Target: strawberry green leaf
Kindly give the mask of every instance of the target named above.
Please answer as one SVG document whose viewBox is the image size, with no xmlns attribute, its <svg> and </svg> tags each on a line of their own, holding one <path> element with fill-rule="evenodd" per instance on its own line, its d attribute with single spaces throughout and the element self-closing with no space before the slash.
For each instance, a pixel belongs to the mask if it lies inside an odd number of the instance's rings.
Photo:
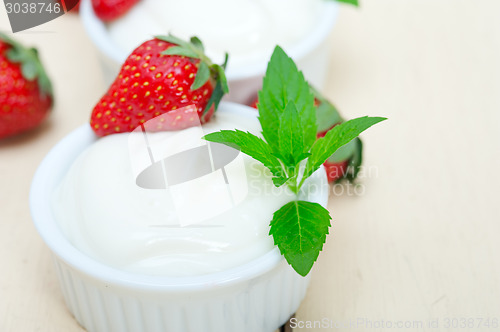
<svg viewBox="0 0 500 332">
<path fill-rule="evenodd" d="M 356 143 L 356 147 L 355 151 L 353 155 L 349 161 L 348 167 L 348 171 L 345 177 L 348 181 L 353 182 L 357 177 L 361 168 L 362 162 L 363 160 L 362 155 L 363 145 L 361 140 L 359 137 L 352 141 Z"/>
<path fill-rule="evenodd" d="M 225 70 L 227 68 L 227 64 L 229 59 L 229 55 L 226 51 L 223 64 L 220 66 Z"/>
<path fill-rule="evenodd" d="M 213 105 L 214 109 L 216 111 L 221 100 L 225 93 L 222 87 L 221 81 L 217 79 L 214 89 L 210 98 L 208 101 L 206 106 L 203 112 L 203 116 L 204 115 L 210 110 Z"/>
<path fill-rule="evenodd" d="M 191 90 L 195 90 L 200 88 L 212 77 L 215 81 L 215 86 L 211 96 L 203 113 L 205 114 L 214 106 L 215 110 L 216 110 L 224 94 L 228 93 L 229 91 L 227 80 L 224 70 L 228 60 L 228 53 L 225 54 L 225 62 L 221 65 L 213 64 L 209 58 L 204 53 L 204 48 L 203 44 L 199 38 L 194 36 L 187 42 L 170 34 L 166 36 L 156 36 L 156 38 L 179 46 L 172 46 L 161 53 L 164 55 L 173 55 L 184 56 L 201 60 L 200 61 L 198 70 L 194 81 L 191 87 Z"/>
<path fill-rule="evenodd" d="M 224 66 L 214 65 L 216 70 L 217 70 L 219 80 L 220 80 L 222 88 L 225 93 L 227 93 L 229 92 L 229 88 L 227 80 L 224 69 L 225 67 L 225 63 Z M 227 63 L 227 58 L 226 61 Z M 227 57 L 227 54 L 226 55 Z"/>
<path fill-rule="evenodd" d="M 38 51 L 34 48 L 27 48 L 5 34 L 0 32 L 0 39 L 12 47 L 7 51 L 6 55 L 9 60 L 14 63 L 20 63 L 22 73 L 24 78 L 31 81 L 37 80 L 41 93 L 51 96 L 53 95 L 52 85 L 39 58 Z"/>
<path fill-rule="evenodd" d="M 317 90 L 311 86 L 311 90 L 315 98 L 320 103 L 316 108 L 316 116 L 317 132 L 321 133 L 325 132 L 329 130 L 335 125 L 344 121 L 335 106 L 327 99 Z"/>
<path fill-rule="evenodd" d="M 205 109 L 204 113 L 208 111 L 213 104 L 216 110 L 224 94 L 228 93 L 229 89 L 226 76 L 225 75 L 224 68 L 225 64 L 222 66 L 216 65 L 212 65 L 211 68 L 215 68 L 216 74 L 216 84 L 214 89 Z M 227 54 L 226 59 L 227 61 Z"/>
<path fill-rule="evenodd" d="M 195 79 L 191 87 L 191 90 L 195 90 L 200 88 L 209 80 L 210 76 L 210 70 L 206 63 L 204 62 L 200 62 L 198 70 L 196 74 Z"/>
<path fill-rule="evenodd" d="M 16 48 L 22 45 L 19 43 L 6 34 L 2 32 L 0 32 L 0 40 L 1 40 L 12 46 Z"/>
<path fill-rule="evenodd" d="M 28 60 L 27 59 L 25 52 L 21 52 L 15 48 L 10 48 L 12 49 L 8 50 L 6 54 L 8 58 L 11 62 L 18 63 Z"/>
<path fill-rule="evenodd" d="M 290 102 L 286 107 L 282 115 L 281 115 L 279 131 L 279 149 L 281 158 L 286 165 L 296 165 L 301 157 L 304 155 L 304 149 L 303 130 L 301 126 L 301 120 L 294 103 Z"/>
<path fill-rule="evenodd" d="M 324 137 L 317 140 L 311 148 L 311 155 L 307 161 L 306 168 L 304 172 L 303 179 L 304 180 L 310 176 L 332 155 L 341 147 L 348 143 L 364 131 L 375 124 L 385 120 L 387 118 L 377 117 L 363 117 L 351 120 L 336 126 L 328 132 Z"/>
<path fill-rule="evenodd" d="M 190 40 L 193 45 L 201 51 L 204 52 L 205 50 L 203 44 L 199 38 L 195 36 L 192 36 Z"/>
<path fill-rule="evenodd" d="M 281 253 L 296 272 L 303 276 L 308 274 L 322 249 L 326 239 L 330 225 L 331 218 L 328 211 L 319 204 L 303 201 L 293 201 L 288 203 L 274 213 L 273 219 L 270 224 L 270 234 L 273 238 Z"/>
<path fill-rule="evenodd" d="M 169 35 L 165 35 L 155 36 L 155 38 L 160 40 L 168 42 L 172 44 L 174 44 L 185 47 L 189 47 L 189 43 L 181 39 L 170 34 Z"/>
<path fill-rule="evenodd" d="M 22 63 L 21 69 L 22 73 L 25 78 L 29 80 L 33 80 L 37 77 L 38 71 L 37 65 L 33 62 L 29 61 Z"/>
<path fill-rule="evenodd" d="M 227 78 L 225 73 L 225 69 L 226 69 L 229 57 L 228 53 L 225 53 L 225 56 L 224 61 L 222 65 L 212 65 L 212 66 L 217 73 L 217 78 L 220 83 L 222 90 L 225 94 L 229 92 L 229 88 Z"/>
<path fill-rule="evenodd" d="M 192 50 L 192 49 L 181 46 L 173 46 L 160 53 L 163 55 L 176 55 L 199 59 L 199 54 L 198 54 Z"/>
<path fill-rule="evenodd" d="M 259 94 L 259 102 L 258 106 L 259 114 L 259 118 L 263 131 L 263 136 L 270 145 L 274 153 L 279 154 L 279 138 L 278 129 L 280 125 L 280 119 L 282 114 L 289 102 L 294 102 L 301 119 L 303 133 L 304 145 L 306 150 L 310 149 L 316 138 L 316 123 L 314 103 L 314 97 L 303 75 L 299 70 L 291 58 L 277 45 L 274 51 L 268 66 L 263 82 L 263 87 Z"/>
<path fill-rule="evenodd" d="M 277 180 L 272 179 L 274 183 L 285 183 L 287 179 L 284 174 L 281 164 L 278 159 L 271 152 L 269 145 L 260 138 L 248 132 L 244 132 L 239 130 L 221 130 L 221 131 L 208 134 L 204 137 L 205 140 L 226 145 L 233 148 L 237 149 L 263 164 L 267 168 L 268 168 L 273 176 Z"/>
<path fill-rule="evenodd" d="M 316 119 L 318 133 L 322 133 L 327 131 L 337 124 L 343 122 L 343 120 L 340 115 L 336 109 L 332 104 L 328 103 L 321 103 L 317 108 L 316 112 L 317 118 Z"/>
</svg>

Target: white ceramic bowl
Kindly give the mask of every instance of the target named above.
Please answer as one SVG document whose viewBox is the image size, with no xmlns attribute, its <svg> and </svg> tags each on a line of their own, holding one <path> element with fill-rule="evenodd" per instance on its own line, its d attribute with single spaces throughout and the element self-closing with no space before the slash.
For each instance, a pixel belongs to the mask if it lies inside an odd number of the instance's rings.
<svg viewBox="0 0 500 332">
<path fill-rule="evenodd" d="M 59 142 L 49 153 L 39 167 L 33 180 L 30 196 L 30 207 L 34 223 L 41 236 L 52 252 L 58 276 L 67 306 L 79 323 L 90 332 L 200 332 L 271 332 L 286 322 L 297 309 L 305 295 L 310 277 L 301 277 L 289 266 L 276 248 L 249 263 L 221 272 L 202 276 L 177 278 L 140 275 L 111 268 L 82 253 L 66 239 L 54 217 L 50 202 L 53 192 L 79 154 L 97 139 L 87 123 L 75 130 Z M 218 112 L 231 112 L 246 117 L 256 118 L 256 111 L 245 106 L 223 102 Z M 324 186 L 307 199 L 326 206 L 328 198 L 328 187 L 325 170 L 321 169 L 316 176 L 322 177 Z"/>
<path fill-rule="evenodd" d="M 324 8 L 311 34 L 294 45 L 286 49 L 287 53 L 292 57 L 303 71 L 309 82 L 319 89 L 322 89 L 325 83 L 330 51 L 327 39 L 336 20 L 338 12 L 338 4 L 334 1 L 324 0 Z M 109 84 L 115 79 L 121 66 L 129 54 L 116 45 L 108 32 L 105 24 L 97 18 L 92 8 L 90 0 L 81 0 L 80 14 L 83 24 L 90 38 L 99 50 L 105 79 Z M 262 83 L 262 78 L 265 72 L 269 59 L 266 58 L 257 63 L 243 67 L 228 67 L 227 74 L 230 92 L 226 99 L 230 101 L 247 104 L 254 98 Z"/>
</svg>

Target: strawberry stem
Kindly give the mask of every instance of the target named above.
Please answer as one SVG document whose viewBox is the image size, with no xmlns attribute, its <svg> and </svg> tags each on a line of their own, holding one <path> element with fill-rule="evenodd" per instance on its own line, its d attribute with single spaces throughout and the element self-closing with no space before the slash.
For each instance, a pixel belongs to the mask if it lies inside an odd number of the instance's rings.
<svg viewBox="0 0 500 332">
<path fill-rule="evenodd" d="M 34 48 L 27 48 L 5 34 L 0 32 L 0 40 L 11 46 L 11 47 L 6 53 L 7 58 L 14 63 L 20 63 L 22 73 L 24 78 L 30 81 L 38 80 L 38 84 L 40 88 L 40 93 L 53 97 L 53 91 L 51 82 L 47 75 L 39 58 L 38 51 Z"/>
<path fill-rule="evenodd" d="M 211 77 L 215 78 L 216 82 L 221 82 L 221 88 L 224 93 L 228 93 L 229 90 L 226 77 L 224 71 L 228 61 L 228 55 L 226 52 L 224 62 L 222 65 L 214 64 L 205 54 L 204 48 L 203 44 L 199 38 L 195 36 L 191 37 L 190 41 L 188 42 L 169 34 L 170 35 L 155 36 L 157 39 L 177 45 L 169 48 L 161 53 L 163 55 L 175 55 L 184 56 L 200 60 L 200 65 L 195 80 L 191 86 L 191 90 L 195 90 L 203 86 Z"/>
</svg>

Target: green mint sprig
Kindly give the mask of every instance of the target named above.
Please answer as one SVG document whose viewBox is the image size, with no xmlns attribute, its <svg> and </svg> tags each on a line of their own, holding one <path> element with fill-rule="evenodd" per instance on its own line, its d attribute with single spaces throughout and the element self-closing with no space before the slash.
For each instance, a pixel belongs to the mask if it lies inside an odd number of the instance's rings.
<svg viewBox="0 0 500 332">
<path fill-rule="evenodd" d="M 221 143 L 239 150 L 260 162 L 270 171 L 274 185 L 278 187 L 286 184 L 290 190 L 297 195 L 297 199 L 286 204 L 274 213 L 270 226 L 270 234 L 287 261 L 300 275 L 305 276 L 309 273 L 325 242 L 331 219 L 329 211 L 319 204 L 300 200 L 298 196 L 306 180 L 334 153 L 340 148 L 356 138 L 359 134 L 373 125 L 386 119 L 381 117 L 362 117 L 345 122 L 334 127 L 322 138 L 316 140 L 316 112 L 314 104 L 314 96 L 306 80 L 293 61 L 278 45 L 270 59 L 259 97 L 258 109 L 263 139 L 248 132 L 237 130 L 224 130 L 206 135 L 205 139 L 212 142 Z"/>
</svg>

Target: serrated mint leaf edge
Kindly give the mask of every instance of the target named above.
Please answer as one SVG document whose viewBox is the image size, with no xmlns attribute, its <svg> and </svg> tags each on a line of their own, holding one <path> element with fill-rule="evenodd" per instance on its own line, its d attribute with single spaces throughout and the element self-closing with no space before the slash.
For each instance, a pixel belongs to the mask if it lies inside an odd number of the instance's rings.
<svg viewBox="0 0 500 332">
<path fill-rule="evenodd" d="M 304 145 L 308 151 L 316 139 L 316 110 L 314 106 L 314 96 L 307 81 L 305 79 L 303 73 L 299 70 L 294 62 L 285 52 L 281 47 L 276 46 L 268 65 L 263 81 L 263 87 L 259 92 L 259 104 L 257 105 L 259 112 L 259 119 L 263 132 L 264 137 L 275 153 L 279 153 L 279 139 L 278 130 L 280 123 L 280 118 L 289 102 L 293 101 L 301 117 L 303 132 Z"/>
<path fill-rule="evenodd" d="M 275 245 L 277 245 L 281 253 L 296 272 L 303 276 L 308 274 L 321 252 L 331 225 L 331 217 L 328 210 L 318 203 L 296 200 L 286 204 L 273 214 L 273 218 L 270 223 L 271 228 L 269 233 L 273 238 Z"/>
<path fill-rule="evenodd" d="M 370 117 L 366 116 L 347 121 L 334 127 L 323 137 L 317 140 L 311 149 L 311 155 L 308 159 L 301 183 L 310 176 L 332 155 L 341 147 L 357 137 L 365 130 L 378 123 L 387 119 L 382 117 Z"/>
</svg>

